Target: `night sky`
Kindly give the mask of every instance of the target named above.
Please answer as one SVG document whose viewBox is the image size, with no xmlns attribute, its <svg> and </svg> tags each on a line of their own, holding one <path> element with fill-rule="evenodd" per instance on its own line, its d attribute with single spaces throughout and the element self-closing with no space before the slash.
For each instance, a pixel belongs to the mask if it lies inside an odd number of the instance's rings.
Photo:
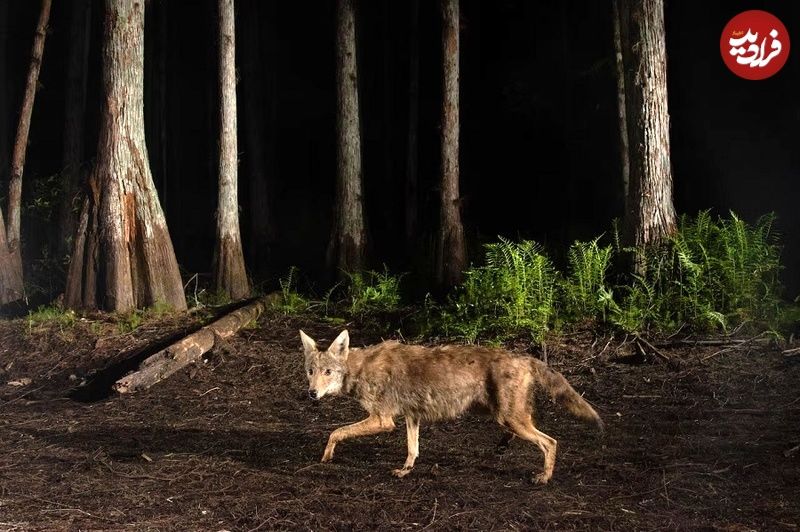
<svg viewBox="0 0 800 532">
<path fill-rule="evenodd" d="M 461 65 L 461 180 L 464 218 L 472 257 L 479 256 L 480 244 L 499 235 L 532 238 L 546 244 L 556 257 L 574 238 L 589 239 L 609 229 L 612 218 L 622 216 L 622 195 L 617 143 L 616 94 L 610 1 L 585 1 L 462 0 Z M 788 297 L 800 294 L 800 154 L 797 131 L 800 120 L 800 40 L 796 42 L 785 68 L 770 80 L 746 81 L 728 72 L 719 55 L 720 32 L 731 17 L 747 9 L 765 9 L 782 19 L 792 37 L 800 39 L 800 8 L 797 2 L 701 2 L 666 1 L 669 99 L 676 210 L 685 214 L 708 208 L 724 215 L 730 209 L 750 220 L 775 210 L 783 237 Z M 258 279 L 273 279 L 295 264 L 312 279 L 323 276 L 335 177 L 335 3 L 331 0 L 274 3 L 237 0 L 237 18 L 259 16 L 262 34 L 276 32 L 274 42 L 261 38 L 265 75 L 277 76 L 276 151 L 269 204 L 277 219 L 278 238 L 270 250 L 274 261 L 269 271 L 251 272 Z M 424 271 L 437 214 L 441 77 L 440 18 L 436 2 L 423 0 L 420 12 L 420 209 L 424 229 L 412 260 L 402 243 L 407 114 L 409 5 L 406 1 L 360 1 L 357 14 L 366 213 L 375 267 L 385 263 L 397 271 Z M 158 49 L 156 20 L 166 15 L 168 129 L 166 173 L 152 165 L 179 262 L 186 273 L 210 272 L 216 195 L 216 39 L 215 1 L 151 0 L 147 6 L 148 62 Z M 68 2 L 54 2 L 33 118 L 24 180 L 26 203 L 47 188 L 47 178 L 60 172 L 68 30 Z M 39 3 L 27 0 L 0 0 L 10 2 L 8 63 L 12 116 L 6 116 L 13 135 Z M 87 165 L 95 155 L 100 100 L 101 1 L 94 3 L 87 126 Z M 44 211 L 26 210 L 23 225 L 26 264 L 39 260 L 52 232 Z M 248 154 L 240 137 L 240 192 L 245 251 L 248 255 Z M 146 92 L 153 93 L 153 80 L 148 78 Z M 4 192 L 7 168 L 0 175 Z"/>
</svg>

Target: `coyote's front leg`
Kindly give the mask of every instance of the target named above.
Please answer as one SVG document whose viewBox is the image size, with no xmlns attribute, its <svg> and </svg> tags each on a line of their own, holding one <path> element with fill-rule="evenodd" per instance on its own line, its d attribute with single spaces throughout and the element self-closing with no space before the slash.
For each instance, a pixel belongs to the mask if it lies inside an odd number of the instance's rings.
<svg viewBox="0 0 800 532">
<path fill-rule="evenodd" d="M 411 417 L 406 417 L 407 437 L 407 444 L 408 452 L 406 461 L 404 465 L 401 469 L 396 469 L 392 471 L 393 475 L 399 478 L 406 476 L 414 467 L 415 461 L 419 454 L 419 420 Z"/>
<path fill-rule="evenodd" d="M 341 441 L 352 438 L 386 432 L 393 430 L 395 426 L 393 419 L 389 417 L 371 413 L 369 417 L 359 422 L 339 428 L 333 431 L 330 436 L 321 461 L 326 462 L 332 460 L 336 444 Z"/>
</svg>

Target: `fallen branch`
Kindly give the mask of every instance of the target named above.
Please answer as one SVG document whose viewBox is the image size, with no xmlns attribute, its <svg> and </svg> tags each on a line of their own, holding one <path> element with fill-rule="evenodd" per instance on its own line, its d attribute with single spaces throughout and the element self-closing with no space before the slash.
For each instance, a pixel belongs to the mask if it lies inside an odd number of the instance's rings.
<svg viewBox="0 0 800 532">
<path fill-rule="evenodd" d="M 166 378 L 188 365 L 200 359 L 203 355 L 214 347 L 218 340 L 229 338 L 246 325 L 258 318 L 265 309 L 273 304 L 280 294 L 274 293 L 263 297 L 228 314 L 149 357 L 142 362 L 138 370 L 125 376 L 114 384 L 113 389 L 119 393 L 129 393 L 146 389 Z"/>
<path fill-rule="evenodd" d="M 764 338 L 760 335 L 750 339 L 719 338 L 703 339 L 683 339 L 657 343 L 655 345 L 661 348 L 666 348 L 682 346 L 735 346 L 751 342 L 760 343 L 760 342 L 767 343 L 772 340 L 769 338 Z"/>
<path fill-rule="evenodd" d="M 796 356 L 800 355 L 800 347 L 789 349 L 782 351 L 782 354 L 786 357 Z"/>
<path fill-rule="evenodd" d="M 766 333 L 762 333 L 758 335 L 749 339 L 744 340 L 740 340 L 735 343 L 732 343 L 730 347 L 725 348 L 704 356 L 701 360 L 705 361 L 714 357 L 720 354 L 728 352 L 745 347 L 749 344 L 753 343 L 757 343 L 760 341 L 771 341 L 771 338 L 764 338 Z"/>
<path fill-rule="evenodd" d="M 635 334 L 636 341 L 645 346 L 649 348 L 650 351 L 659 358 L 672 366 L 675 362 L 669 357 L 656 348 L 655 346 L 640 336 Z M 640 347 L 641 350 L 641 344 Z"/>
</svg>

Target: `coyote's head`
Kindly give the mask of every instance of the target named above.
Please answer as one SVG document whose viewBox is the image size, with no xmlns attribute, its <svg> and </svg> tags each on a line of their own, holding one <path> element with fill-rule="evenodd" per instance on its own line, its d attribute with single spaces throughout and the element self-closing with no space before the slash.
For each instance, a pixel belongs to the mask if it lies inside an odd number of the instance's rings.
<svg viewBox="0 0 800 532">
<path fill-rule="evenodd" d="M 349 335 L 347 330 L 342 331 L 326 351 L 319 351 L 314 340 L 307 336 L 301 329 L 300 336 L 302 341 L 305 358 L 305 367 L 309 382 L 309 397 L 313 399 L 319 399 L 326 395 L 335 395 L 339 393 L 343 385 L 343 381 L 347 371 L 346 363 L 349 352 Z"/>
</svg>

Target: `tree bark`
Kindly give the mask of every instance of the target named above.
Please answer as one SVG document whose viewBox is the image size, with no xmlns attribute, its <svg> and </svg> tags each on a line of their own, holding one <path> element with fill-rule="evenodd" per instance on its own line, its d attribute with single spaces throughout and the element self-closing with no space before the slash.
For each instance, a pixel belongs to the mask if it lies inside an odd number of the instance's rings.
<svg viewBox="0 0 800 532">
<path fill-rule="evenodd" d="M 354 0 L 339 0 L 337 10 L 337 41 L 336 45 L 337 65 L 337 191 L 335 203 L 333 234 L 328 249 L 328 263 L 331 268 L 338 268 L 339 273 L 360 270 L 364 268 L 366 257 L 366 233 L 363 209 L 363 194 L 358 84 L 357 69 Z"/>
<path fill-rule="evenodd" d="M 441 132 L 441 192 L 440 221 L 437 263 L 437 280 L 440 288 L 447 289 L 461 282 L 466 264 L 466 246 L 460 211 L 459 172 L 459 0 L 441 0 L 443 22 L 442 41 L 443 63 L 443 106 Z"/>
<path fill-rule="evenodd" d="M 6 240 L 6 230 L 2 212 L 0 208 L 0 305 L 21 299 L 23 296 L 23 284 L 21 274 L 21 270 L 17 266 L 13 255 L 8 248 Z"/>
<path fill-rule="evenodd" d="M 216 290 L 234 300 L 242 299 L 250 295 L 249 283 L 245 269 L 239 226 L 237 120 L 235 46 L 235 16 L 233 0 L 219 0 L 219 28 L 220 112 L 219 187 L 216 232 L 216 241 L 213 267 Z"/>
<path fill-rule="evenodd" d="M 629 147 L 625 101 L 625 72 L 623 60 L 620 11 L 619 0 L 612 0 L 613 33 L 615 56 L 619 133 L 619 146 L 624 208 L 623 212 L 627 212 L 627 206 L 629 190 L 629 176 L 630 172 Z"/>
<path fill-rule="evenodd" d="M 68 58 L 65 94 L 65 122 L 63 142 L 62 179 L 63 192 L 59 211 L 58 242 L 56 248 L 59 257 L 65 256 L 70 250 L 69 242 L 75 233 L 77 218 L 74 205 L 80 186 L 84 159 L 85 133 L 84 128 L 85 120 L 90 32 L 91 0 L 72 0 L 70 26 L 70 44 Z"/>
<path fill-rule="evenodd" d="M 663 0 L 620 0 L 620 7 L 623 53 L 623 63 L 625 67 L 625 104 L 629 137 L 630 181 L 625 223 L 627 244 L 639 247 L 661 241 L 676 230 L 676 218 L 672 195 L 672 176 L 670 158 L 669 123 L 666 72 L 666 56 Z"/>
<path fill-rule="evenodd" d="M 11 171 L 9 179 L 8 206 L 8 222 L 6 230 L 6 241 L 5 245 L 12 258 L 10 266 L 17 271 L 8 274 L 8 278 L 22 280 L 22 266 L 20 233 L 21 219 L 22 178 L 26 155 L 32 113 L 38 82 L 51 6 L 51 0 L 42 0 L 41 8 L 33 43 L 30 62 L 15 141 L 11 159 Z M 17 290 L 12 289 L 9 293 Z"/>
<path fill-rule="evenodd" d="M 418 143 L 419 103 L 419 0 L 412 0 L 409 39 L 409 77 L 408 100 L 408 125 L 405 194 L 405 232 L 406 242 L 409 250 L 413 249 L 416 244 L 418 216 Z"/>
<path fill-rule="evenodd" d="M 233 335 L 246 325 L 256 320 L 265 309 L 269 307 L 276 298 L 276 294 L 270 294 L 230 313 L 196 332 L 189 335 L 168 347 L 145 359 L 141 364 L 139 370 L 128 375 L 117 381 L 113 389 L 119 393 L 130 393 L 146 389 L 170 376 L 181 369 L 198 360 L 204 354 L 213 348 L 218 339 L 225 339 Z"/>
<path fill-rule="evenodd" d="M 105 310 L 123 312 L 161 302 L 180 310 L 187 308 L 182 283 L 172 244 L 154 186 L 145 142 L 143 100 L 144 13 L 145 3 L 140 0 L 105 0 L 103 62 L 103 84 L 104 94 L 96 162 L 90 175 L 75 240 L 67 281 L 65 304 L 72 308 L 99 308 Z"/>
<path fill-rule="evenodd" d="M 241 96 L 246 110 L 243 116 L 245 152 L 243 158 L 249 180 L 250 264 L 254 271 L 265 271 L 269 263 L 269 249 L 275 239 L 276 231 L 272 210 L 271 192 L 269 182 L 275 175 L 275 159 L 276 81 L 276 44 L 274 20 L 275 3 L 264 4 L 259 1 L 250 1 L 250 14 L 243 17 L 242 35 L 245 45 L 241 55 L 243 59 Z M 265 27 L 266 51 L 262 46 L 261 39 L 259 9 L 263 5 L 270 9 L 268 23 Z M 268 72 L 264 73 L 263 63 L 267 64 Z"/>
</svg>

